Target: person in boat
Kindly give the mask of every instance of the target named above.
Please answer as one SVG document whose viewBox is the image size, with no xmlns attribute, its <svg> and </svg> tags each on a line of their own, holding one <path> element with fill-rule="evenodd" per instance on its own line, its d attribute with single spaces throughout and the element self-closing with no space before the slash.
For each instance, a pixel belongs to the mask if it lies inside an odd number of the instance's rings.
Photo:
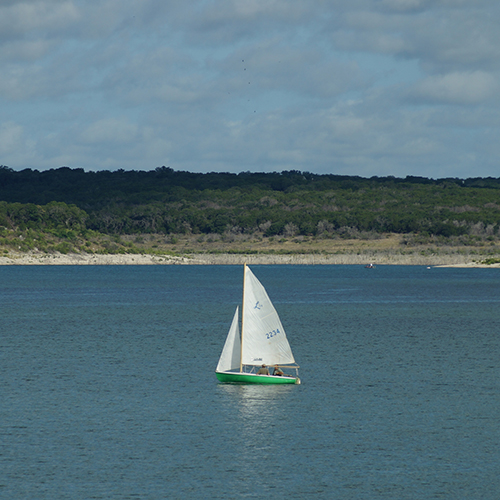
<svg viewBox="0 0 500 500">
<path fill-rule="evenodd" d="M 264 363 L 261 368 L 257 371 L 257 374 L 260 374 L 269 375 L 269 371 Z"/>
<path fill-rule="evenodd" d="M 274 376 L 283 376 L 284 374 L 284 372 L 280 369 L 278 365 L 275 365 L 273 373 Z"/>
</svg>

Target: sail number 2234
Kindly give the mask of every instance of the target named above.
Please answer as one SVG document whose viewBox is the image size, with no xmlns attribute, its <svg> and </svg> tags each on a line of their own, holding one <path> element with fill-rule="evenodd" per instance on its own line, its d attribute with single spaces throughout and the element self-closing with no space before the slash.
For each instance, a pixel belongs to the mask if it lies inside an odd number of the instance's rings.
<svg viewBox="0 0 500 500">
<path fill-rule="evenodd" d="M 279 334 L 281 330 L 277 329 L 276 330 L 272 330 L 272 331 L 265 334 L 267 339 L 270 339 L 275 336 Z"/>
</svg>

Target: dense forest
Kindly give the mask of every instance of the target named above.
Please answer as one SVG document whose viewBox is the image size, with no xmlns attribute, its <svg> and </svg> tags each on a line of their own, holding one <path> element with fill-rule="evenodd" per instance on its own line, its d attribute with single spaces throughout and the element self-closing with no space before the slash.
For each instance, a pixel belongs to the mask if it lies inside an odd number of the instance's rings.
<svg viewBox="0 0 500 500">
<path fill-rule="evenodd" d="M 323 175 L 294 171 L 275 173 L 195 173 L 176 171 L 164 166 L 152 171 L 102 171 L 92 172 L 64 167 L 45 171 L 27 169 L 19 172 L 4 166 L 0 168 L 0 228 L 4 237 L 8 232 L 33 230 L 66 234 L 82 234 L 89 231 L 105 235 L 164 234 L 260 234 L 265 237 L 291 237 L 302 236 L 327 238 L 354 237 L 370 234 L 395 233 L 424 237 L 459 238 L 463 244 L 475 239 L 495 241 L 500 237 L 500 178 L 443 179 L 380 177 L 364 178 L 355 176 Z"/>
</svg>

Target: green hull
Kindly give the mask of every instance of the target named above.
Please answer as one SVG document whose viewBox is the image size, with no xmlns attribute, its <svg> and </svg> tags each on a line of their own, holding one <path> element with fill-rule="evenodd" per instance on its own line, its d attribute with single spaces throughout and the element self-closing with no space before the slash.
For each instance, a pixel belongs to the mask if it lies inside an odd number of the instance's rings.
<svg viewBox="0 0 500 500">
<path fill-rule="evenodd" d="M 216 375 L 219 381 L 224 383 L 243 384 L 300 384 L 300 379 L 296 377 L 262 375 L 232 372 L 216 372 Z"/>
</svg>

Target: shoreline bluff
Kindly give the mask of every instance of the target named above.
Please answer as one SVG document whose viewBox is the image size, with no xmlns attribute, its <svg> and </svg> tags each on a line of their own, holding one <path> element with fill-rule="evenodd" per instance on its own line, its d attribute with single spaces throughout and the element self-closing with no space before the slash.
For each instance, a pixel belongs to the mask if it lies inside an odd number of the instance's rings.
<svg viewBox="0 0 500 500">
<path fill-rule="evenodd" d="M 439 267 L 471 267 L 500 268 L 500 264 L 485 265 L 472 260 L 469 256 L 459 255 L 435 255 L 431 256 L 383 253 L 374 252 L 373 254 L 286 254 L 282 255 L 266 254 L 191 254 L 187 256 L 154 255 L 144 254 L 56 254 L 33 253 L 21 254 L 11 254 L 0 257 L 0 265 L 126 265 L 241 265 L 245 263 L 252 265 L 365 265 L 369 263 L 376 265 L 411 265 Z"/>
</svg>

